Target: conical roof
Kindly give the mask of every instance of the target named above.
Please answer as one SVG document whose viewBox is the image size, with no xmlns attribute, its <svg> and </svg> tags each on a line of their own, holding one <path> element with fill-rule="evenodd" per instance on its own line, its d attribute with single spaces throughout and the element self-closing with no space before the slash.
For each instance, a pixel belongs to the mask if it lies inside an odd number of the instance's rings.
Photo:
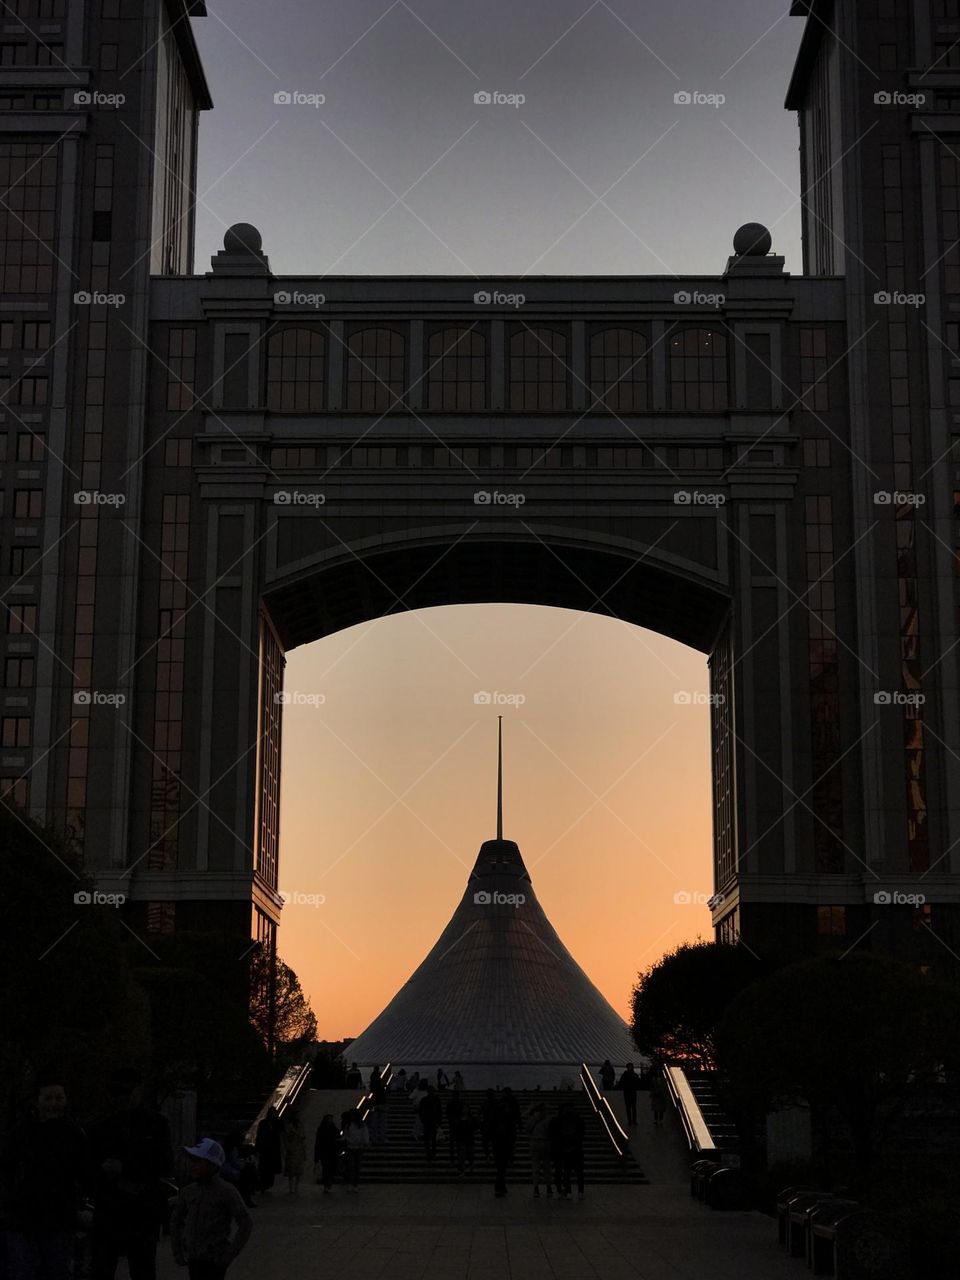
<svg viewBox="0 0 960 1280">
<path fill-rule="evenodd" d="M 620 1064 L 637 1056 L 625 1023 L 589 979 L 560 940 L 538 900 L 517 844 L 503 838 L 483 842 L 459 905 L 431 951 L 385 1009 L 345 1051 L 345 1057 L 365 1067 L 389 1062 L 414 1068 L 470 1066 L 576 1068 L 581 1062 L 598 1063 L 607 1058 Z M 544 1072 L 545 1077 L 556 1079 L 556 1071 Z"/>
</svg>

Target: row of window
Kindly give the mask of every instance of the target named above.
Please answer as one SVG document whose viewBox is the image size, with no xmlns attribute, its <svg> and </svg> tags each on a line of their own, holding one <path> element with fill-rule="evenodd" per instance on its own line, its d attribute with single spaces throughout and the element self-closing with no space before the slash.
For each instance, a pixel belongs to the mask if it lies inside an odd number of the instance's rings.
<svg viewBox="0 0 960 1280">
<path fill-rule="evenodd" d="M 506 369 L 508 410 L 521 412 L 564 412 L 570 409 L 572 377 L 566 332 L 550 326 L 517 328 L 509 337 Z M 450 327 L 435 331 L 428 339 L 424 403 L 426 410 L 453 412 L 485 411 L 490 402 L 487 334 L 474 328 Z M 271 411 L 298 413 L 321 412 L 327 407 L 328 338 L 322 329 L 290 327 L 271 333 L 266 344 L 266 407 Z M 722 331 L 694 327 L 673 333 L 668 346 L 669 407 L 684 412 L 723 412 L 729 407 L 731 343 Z M 403 407 L 406 390 L 406 341 L 401 331 L 380 327 L 353 332 L 345 342 L 344 407 L 347 411 L 377 413 Z M 588 354 L 589 410 L 639 414 L 649 410 L 649 349 L 644 333 L 623 327 L 599 331 L 590 336 Z M 196 394 L 197 352 L 194 328 L 172 328 L 169 333 L 166 408 L 181 411 L 192 407 Z M 801 330 L 801 398 L 807 408 L 818 412 L 829 408 L 826 330 L 822 329 Z M 756 344 L 749 344 L 748 408 L 770 408 L 773 374 L 769 364 L 769 338 L 755 334 Z M 242 335 L 228 335 L 238 342 L 226 347 L 223 398 L 226 407 L 246 407 L 248 346 Z"/>
<path fill-rule="evenodd" d="M 43 434 L 26 431 L 17 434 L 13 456 L 17 462 L 38 462 L 43 459 L 45 452 L 45 438 Z M 8 454 L 8 437 L 6 433 L 0 432 L 0 463 L 6 462 Z"/>
</svg>

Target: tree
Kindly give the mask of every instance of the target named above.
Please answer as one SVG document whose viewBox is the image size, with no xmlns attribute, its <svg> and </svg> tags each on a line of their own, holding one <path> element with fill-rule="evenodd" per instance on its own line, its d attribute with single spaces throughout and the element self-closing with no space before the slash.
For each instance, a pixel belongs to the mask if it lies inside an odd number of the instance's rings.
<svg viewBox="0 0 960 1280">
<path fill-rule="evenodd" d="M 295 972 L 262 944 L 254 948 L 251 957 L 250 977 L 251 981 L 251 1022 L 264 1043 L 272 1053 L 293 1058 L 315 1040 L 317 1028 L 316 1018 Z"/>
<path fill-rule="evenodd" d="M 632 1014 L 631 1029 L 634 1041 L 641 1053 L 679 1064 L 689 1063 L 699 1070 L 712 1070 L 714 1066 L 714 1036 L 723 1013 L 732 998 L 764 971 L 760 963 L 746 948 L 724 944 L 699 942 L 680 945 L 639 976 L 632 993 Z"/>
<path fill-rule="evenodd" d="M 883 1125 L 914 1086 L 936 1078 L 944 1063 L 954 1063 L 960 1053 L 960 996 L 956 990 L 928 978 L 907 964 L 856 952 L 842 958 L 825 957 L 804 961 L 773 973 L 742 992 L 728 1007 L 715 1041 L 718 1060 L 732 1095 L 756 1113 L 801 1096 L 815 1109 L 835 1108 L 849 1127 L 859 1172 L 869 1170 Z"/>
</svg>

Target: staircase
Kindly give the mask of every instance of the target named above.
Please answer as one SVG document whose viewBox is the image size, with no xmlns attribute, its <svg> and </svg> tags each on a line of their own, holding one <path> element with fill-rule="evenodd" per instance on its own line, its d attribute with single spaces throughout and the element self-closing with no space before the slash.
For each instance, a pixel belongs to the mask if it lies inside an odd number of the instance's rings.
<svg viewBox="0 0 960 1280">
<path fill-rule="evenodd" d="M 484 1156 L 482 1138 L 479 1131 L 475 1145 L 474 1169 L 460 1176 L 450 1158 L 449 1129 L 446 1119 L 446 1104 L 451 1092 L 439 1094 L 444 1108 L 443 1139 L 439 1142 L 435 1162 L 428 1164 L 423 1144 L 413 1138 L 414 1107 L 405 1095 L 390 1095 L 385 1105 L 387 1142 L 369 1147 L 364 1153 L 360 1181 L 370 1183 L 441 1183 L 494 1184 L 493 1156 Z M 648 1181 L 630 1153 L 622 1160 L 616 1155 L 601 1122 L 582 1092 L 514 1091 L 523 1116 L 536 1101 L 544 1101 L 551 1115 L 560 1101 L 568 1102 L 581 1116 L 584 1122 L 585 1180 L 587 1184 L 644 1184 Z M 513 1164 L 508 1172 L 508 1184 L 532 1184 L 532 1168 L 527 1135 L 522 1131 L 518 1136 Z M 483 1090 L 466 1090 L 461 1093 L 465 1104 L 479 1117 L 485 1097 Z"/>
<path fill-rule="evenodd" d="M 713 1076 L 707 1073 L 686 1072 L 687 1080 L 709 1130 L 717 1150 L 727 1155 L 737 1155 L 740 1150 L 740 1139 L 736 1126 L 720 1105 L 715 1090 Z"/>
</svg>

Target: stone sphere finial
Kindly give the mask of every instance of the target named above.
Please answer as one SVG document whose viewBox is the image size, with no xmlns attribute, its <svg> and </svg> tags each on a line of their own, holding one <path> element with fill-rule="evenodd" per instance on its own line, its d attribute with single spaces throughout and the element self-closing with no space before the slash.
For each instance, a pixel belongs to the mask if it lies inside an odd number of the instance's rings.
<svg viewBox="0 0 960 1280">
<path fill-rule="evenodd" d="M 262 250 L 262 238 L 258 229 L 250 223 L 238 223 L 231 226 L 224 235 L 224 250 L 229 254 L 244 254 L 259 255 Z"/>
<path fill-rule="evenodd" d="M 739 257 L 748 256 L 755 256 L 760 257 L 768 255 L 771 251 L 772 245 L 772 237 L 770 232 L 764 225 L 757 223 L 749 223 L 740 227 L 735 236 L 733 244 L 735 254 Z"/>
</svg>

